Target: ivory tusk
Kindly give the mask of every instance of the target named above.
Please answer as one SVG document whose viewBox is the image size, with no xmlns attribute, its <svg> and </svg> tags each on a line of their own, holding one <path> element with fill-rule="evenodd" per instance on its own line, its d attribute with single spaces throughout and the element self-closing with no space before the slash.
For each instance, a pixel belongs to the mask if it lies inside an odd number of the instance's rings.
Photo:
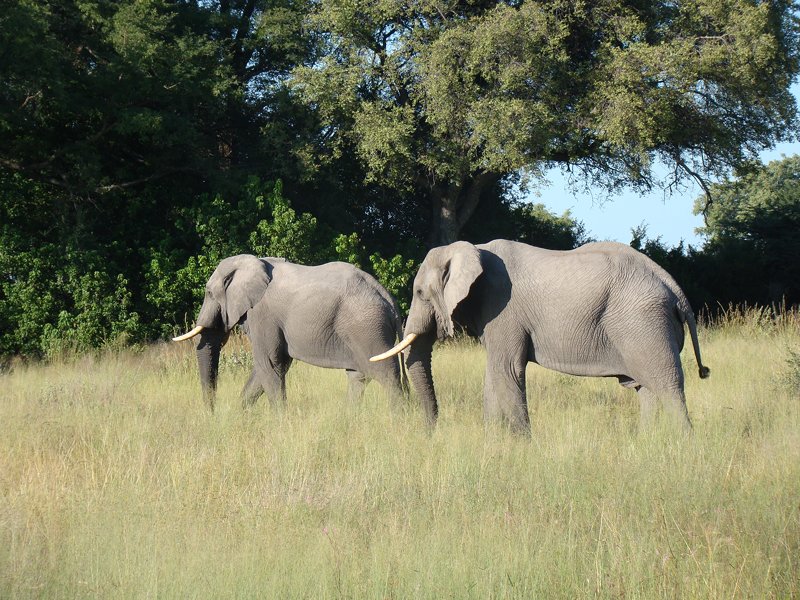
<svg viewBox="0 0 800 600">
<path fill-rule="evenodd" d="M 383 353 L 369 358 L 370 362 L 377 362 L 389 358 L 398 354 L 412 343 L 417 338 L 417 334 L 413 333 L 410 333 L 400 342 L 394 347 Z"/>
<path fill-rule="evenodd" d="M 180 336 L 172 338 L 173 341 L 178 342 L 190 339 L 199 334 L 205 327 L 199 325 L 190 331 Z"/>
</svg>

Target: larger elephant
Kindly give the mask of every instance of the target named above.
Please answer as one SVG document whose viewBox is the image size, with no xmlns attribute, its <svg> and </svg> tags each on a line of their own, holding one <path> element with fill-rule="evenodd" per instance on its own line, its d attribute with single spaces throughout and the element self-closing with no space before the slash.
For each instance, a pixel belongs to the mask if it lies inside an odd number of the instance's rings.
<svg viewBox="0 0 800 600">
<path fill-rule="evenodd" d="M 570 251 L 551 251 L 504 239 L 480 245 L 458 242 L 429 251 L 414 280 L 413 297 L 402 343 L 372 360 L 380 361 L 408 347 L 406 365 L 412 382 L 431 425 L 437 419 L 438 407 L 431 372 L 431 357 L 434 341 L 453 335 L 457 324 L 481 339 L 487 353 L 484 393 L 484 414 L 487 419 L 504 419 L 517 431 L 530 432 L 526 393 L 525 366 L 529 362 L 572 375 L 612 377 L 638 392 L 643 420 L 650 420 L 659 399 L 686 429 L 691 426 L 687 412 L 680 355 L 684 341 L 684 324 L 688 325 L 701 378 L 710 372 L 702 365 L 694 315 L 684 293 L 668 273 L 641 253 L 625 245 L 611 242 L 591 243 Z"/>
<path fill-rule="evenodd" d="M 243 405 L 253 404 L 264 391 L 271 400 L 286 401 L 285 376 L 294 358 L 320 367 L 345 369 L 348 375 L 350 396 L 360 396 L 367 379 L 377 379 L 395 399 L 401 392 L 401 367 L 398 361 L 377 364 L 368 360 L 371 355 L 391 347 L 402 333 L 402 324 L 397 304 L 388 292 L 371 276 L 347 263 L 335 262 L 317 266 L 305 266 L 274 258 L 260 258 L 244 254 L 223 259 L 207 282 L 204 301 L 192 331 L 172 339 L 181 341 L 198 336 L 197 357 L 204 399 L 213 410 L 217 380 L 220 351 L 233 327 L 241 323 L 253 346 L 254 369 L 242 392 Z"/>
</svg>

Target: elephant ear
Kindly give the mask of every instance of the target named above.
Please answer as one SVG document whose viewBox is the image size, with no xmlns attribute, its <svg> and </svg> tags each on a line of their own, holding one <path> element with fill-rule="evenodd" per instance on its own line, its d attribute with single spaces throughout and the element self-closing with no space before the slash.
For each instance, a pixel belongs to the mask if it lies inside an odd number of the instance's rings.
<svg viewBox="0 0 800 600">
<path fill-rule="evenodd" d="M 483 272 L 483 267 L 481 263 L 479 250 L 473 245 L 467 242 L 455 242 L 448 247 L 451 251 L 449 259 L 445 264 L 442 271 L 444 309 L 443 314 L 443 326 L 445 333 L 449 336 L 453 335 L 454 331 L 452 316 L 459 303 L 466 298 L 472 285 Z"/>
<path fill-rule="evenodd" d="M 261 300 L 271 280 L 271 276 L 266 263 L 255 256 L 249 255 L 240 255 L 224 259 L 220 264 L 209 282 L 209 288 L 215 300 L 219 303 L 222 321 L 226 330 L 232 329 L 246 313 Z"/>
</svg>

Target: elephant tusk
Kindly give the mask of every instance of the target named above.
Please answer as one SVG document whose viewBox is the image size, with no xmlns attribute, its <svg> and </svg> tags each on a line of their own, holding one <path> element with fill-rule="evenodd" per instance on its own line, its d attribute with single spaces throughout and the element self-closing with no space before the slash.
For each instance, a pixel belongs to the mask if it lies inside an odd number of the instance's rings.
<svg viewBox="0 0 800 600">
<path fill-rule="evenodd" d="M 205 327 L 199 325 L 190 331 L 180 336 L 172 338 L 173 341 L 178 342 L 190 339 L 199 334 Z"/>
<path fill-rule="evenodd" d="M 410 333 L 400 342 L 394 347 L 383 353 L 369 358 L 370 362 L 377 362 L 389 358 L 398 354 L 412 343 L 417 338 L 417 334 L 413 333 Z"/>
</svg>

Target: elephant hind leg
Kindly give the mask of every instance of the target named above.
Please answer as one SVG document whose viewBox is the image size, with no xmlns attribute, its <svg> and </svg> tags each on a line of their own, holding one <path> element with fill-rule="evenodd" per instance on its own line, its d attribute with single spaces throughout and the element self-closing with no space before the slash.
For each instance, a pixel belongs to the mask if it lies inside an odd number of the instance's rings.
<svg viewBox="0 0 800 600">
<path fill-rule="evenodd" d="M 264 393 L 264 389 L 258 377 L 255 368 L 241 391 L 242 407 L 246 409 L 254 405 L 259 398 Z"/>
<path fill-rule="evenodd" d="M 369 377 L 379 382 L 384 389 L 391 406 L 399 405 L 404 393 L 401 378 L 400 361 L 393 358 L 393 360 L 382 361 L 381 363 L 370 363 Z M 379 365 L 380 369 L 375 369 L 375 365 Z"/>
<path fill-rule="evenodd" d="M 656 339 L 646 340 L 638 339 L 636 344 L 625 348 L 624 354 L 627 358 L 628 377 L 619 381 L 624 385 L 633 386 L 638 392 L 642 409 L 646 412 L 655 412 L 652 406 L 657 398 L 671 418 L 685 430 L 691 429 L 684 392 L 684 377 L 680 359 L 680 345 L 677 340 L 666 337 L 656 337 Z M 644 421 L 652 421 L 651 417 L 642 415 Z"/>
<path fill-rule="evenodd" d="M 640 407 L 640 430 L 644 431 L 648 429 L 652 428 L 658 411 L 658 398 L 647 388 L 639 386 L 636 389 Z"/>
<path fill-rule="evenodd" d="M 683 390 L 672 390 L 663 392 L 659 395 L 666 411 L 672 418 L 683 430 L 688 431 L 692 430 L 692 425 L 688 413 L 685 396 Z"/>
<path fill-rule="evenodd" d="M 659 400 L 673 422 L 679 425 L 684 431 L 690 431 L 692 427 L 688 414 L 685 397 L 682 390 L 662 390 L 655 392 L 647 387 L 637 387 L 637 393 L 640 404 L 640 427 L 644 429 L 652 427 L 657 413 Z"/>
<path fill-rule="evenodd" d="M 656 372 L 659 377 L 649 377 L 644 384 L 661 400 L 662 405 L 673 421 L 686 431 L 690 431 L 692 427 L 688 414 L 684 389 L 684 376 L 680 359 L 680 350 L 677 343 L 673 340 L 670 346 L 671 356 L 665 360 L 663 369 Z"/>
<path fill-rule="evenodd" d="M 359 401 L 363 396 L 367 381 L 367 377 L 359 371 L 348 369 L 346 371 L 348 382 L 348 391 L 347 393 L 348 401 Z"/>
<path fill-rule="evenodd" d="M 283 361 L 277 362 L 271 360 L 259 361 L 256 366 L 255 370 L 255 374 L 260 384 L 271 403 L 286 404 L 286 389 L 285 380 L 286 374 L 291 364 L 291 358 L 288 358 Z"/>
</svg>

